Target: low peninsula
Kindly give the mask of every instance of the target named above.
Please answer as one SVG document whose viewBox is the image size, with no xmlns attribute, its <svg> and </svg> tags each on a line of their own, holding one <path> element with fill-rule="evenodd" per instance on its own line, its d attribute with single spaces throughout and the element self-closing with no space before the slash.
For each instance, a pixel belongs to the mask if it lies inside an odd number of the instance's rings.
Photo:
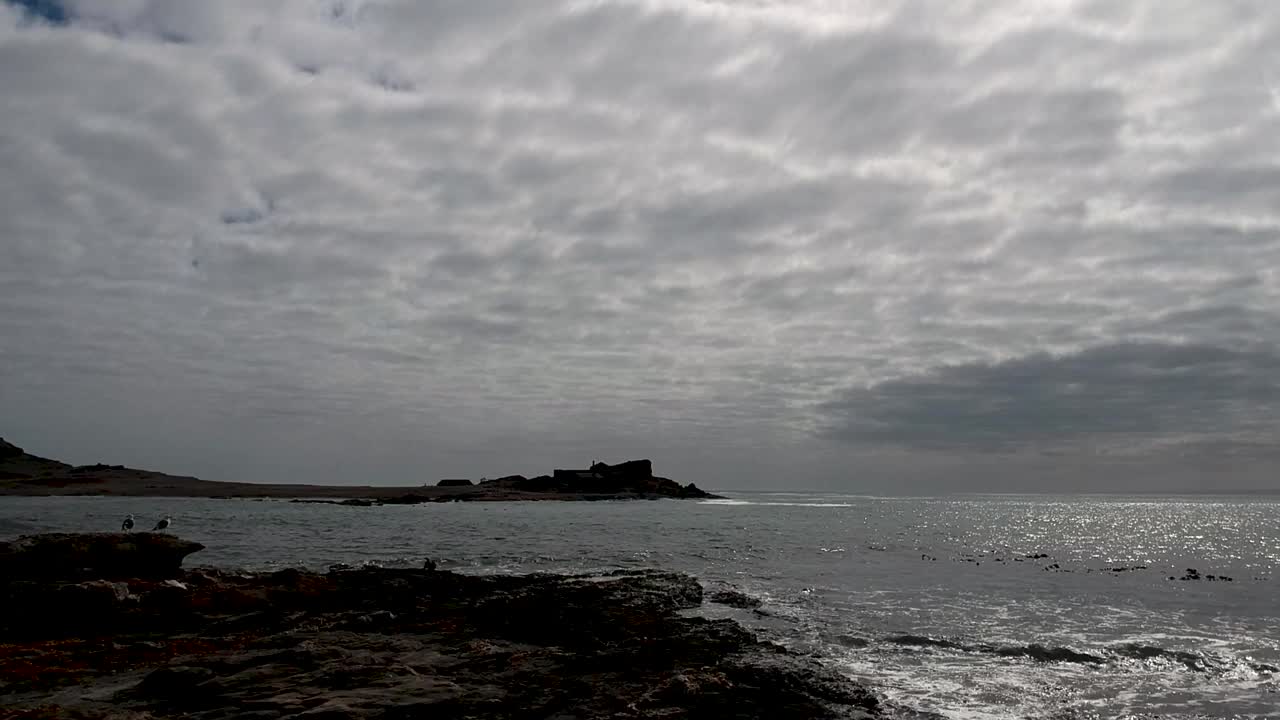
<svg viewBox="0 0 1280 720">
<path fill-rule="evenodd" d="M 555 470 L 552 474 L 529 477 L 515 475 L 475 482 L 468 479 L 450 479 L 420 486 L 343 486 L 277 483 L 273 484 L 213 481 L 115 465 L 102 464 L 77 466 L 33 455 L 0 438 L 0 496 L 94 496 L 244 498 L 272 498 L 357 505 L 402 504 L 461 501 L 589 500 L 659 499 L 664 498 L 699 499 L 718 498 L 690 483 L 682 485 L 670 479 L 653 475 L 650 460 L 636 460 L 615 464 L 595 463 L 588 469 Z"/>
</svg>

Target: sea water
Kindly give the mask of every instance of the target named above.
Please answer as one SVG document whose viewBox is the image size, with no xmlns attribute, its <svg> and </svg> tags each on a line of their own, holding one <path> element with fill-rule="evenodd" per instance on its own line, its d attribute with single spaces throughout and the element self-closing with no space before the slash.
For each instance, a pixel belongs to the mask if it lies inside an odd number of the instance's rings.
<svg viewBox="0 0 1280 720">
<path fill-rule="evenodd" d="M 812 654 L 905 705 L 953 718 L 1280 717 L 1280 499 L 1243 497 L 975 496 L 888 498 L 840 494 L 728 493 L 730 499 L 715 501 L 456 503 L 361 508 L 280 501 L 144 498 L 0 498 L 0 538 L 41 531 L 116 530 L 126 512 L 137 515 L 139 529 L 172 514 L 174 532 L 209 546 L 188 564 L 261 569 L 300 566 L 322 569 L 333 563 L 419 566 L 427 556 L 462 573 L 589 572 L 619 568 L 654 567 L 692 572 L 710 589 L 732 586 L 763 602 L 758 610 L 706 606 L 705 613 L 736 618 L 765 637 Z M 1192 568 L 1201 579 L 1183 581 Z"/>
</svg>

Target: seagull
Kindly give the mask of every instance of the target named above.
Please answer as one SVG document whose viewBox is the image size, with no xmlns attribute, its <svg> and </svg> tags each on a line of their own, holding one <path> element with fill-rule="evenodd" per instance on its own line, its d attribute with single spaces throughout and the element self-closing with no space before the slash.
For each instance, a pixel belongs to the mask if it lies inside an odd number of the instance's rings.
<svg viewBox="0 0 1280 720">
<path fill-rule="evenodd" d="M 128 532 L 132 530 L 135 524 L 133 514 L 129 514 L 122 522 L 122 532 Z"/>
<path fill-rule="evenodd" d="M 171 520 L 170 516 L 166 516 L 156 524 L 157 525 L 153 528 L 153 532 L 162 531 L 166 530 L 170 526 Z"/>
</svg>

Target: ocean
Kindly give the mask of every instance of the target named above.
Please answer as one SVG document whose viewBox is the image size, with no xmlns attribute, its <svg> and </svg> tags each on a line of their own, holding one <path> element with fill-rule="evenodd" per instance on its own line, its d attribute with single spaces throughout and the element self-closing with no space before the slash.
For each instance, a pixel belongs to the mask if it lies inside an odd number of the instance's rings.
<svg viewBox="0 0 1280 720">
<path fill-rule="evenodd" d="M 899 498 L 839 494 L 742 492 L 717 501 L 458 503 L 362 508 L 280 501 L 146 498 L 3 498 L 0 502 L 0 539 L 41 531 L 116 530 L 125 513 L 135 513 L 140 528 L 172 514 L 173 532 L 208 545 L 187 564 L 260 569 L 370 563 L 414 567 L 430 556 L 444 569 L 475 573 L 574 572 L 650 567 L 691 572 L 711 591 L 731 587 L 762 601 L 754 611 L 707 604 L 704 614 L 735 618 L 770 639 L 817 656 L 893 700 L 950 718 L 1280 718 L 1280 499 L 1255 497 L 957 496 Z"/>
</svg>

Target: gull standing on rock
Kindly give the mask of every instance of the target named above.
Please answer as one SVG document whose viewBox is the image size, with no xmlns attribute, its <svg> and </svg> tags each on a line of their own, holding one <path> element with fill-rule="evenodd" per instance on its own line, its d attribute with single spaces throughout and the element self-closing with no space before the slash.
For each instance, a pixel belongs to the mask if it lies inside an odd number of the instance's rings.
<svg viewBox="0 0 1280 720">
<path fill-rule="evenodd" d="M 164 531 L 170 526 L 171 522 L 171 517 L 166 516 L 156 524 L 157 525 L 153 528 L 153 532 Z"/>
<path fill-rule="evenodd" d="M 132 530 L 135 524 L 133 514 L 128 514 L 126 518 L 123 520 L 121 528 L 123 532 L 128 532 Z"/>
</svg>

